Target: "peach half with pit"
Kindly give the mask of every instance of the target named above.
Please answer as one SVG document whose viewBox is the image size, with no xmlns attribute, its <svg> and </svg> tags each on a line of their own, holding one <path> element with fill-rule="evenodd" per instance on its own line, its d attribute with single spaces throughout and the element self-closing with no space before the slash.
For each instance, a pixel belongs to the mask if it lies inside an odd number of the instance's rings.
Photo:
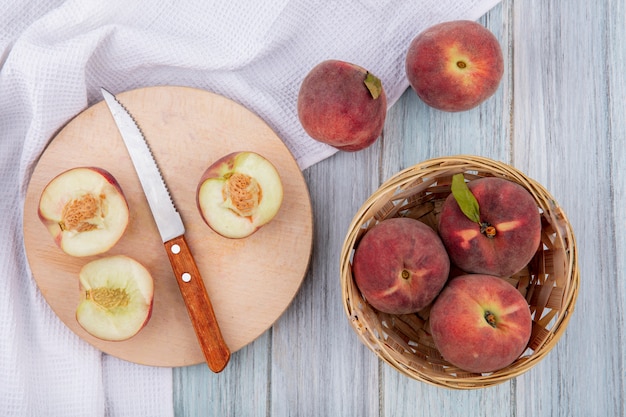
<svg viewBox="0 0 626 417">
<path fill-rule="evenodd" d="M 113 247 L 123 235 L 129 223 L 129 207 L 121 187 L 113 175 L 105 169 L 94 167 L 76 167 L 60 173 L 46 185 L 41 194 L 38 207 L 38 216 L 53 237 L 56 244 L 67 254 L 78 257 L 83 257 L 104 253 Z"/>
<path fill-rule="evenodd" d="M 455 174 L 452 181 L 452 193 L 446 198 L 440 213 L 438 230 L 452 263 L 465 272 L 487 274 L 502 277 L 508 277 L 522 270 L 531 260 L 539 248 L 541 237 L 541 217 L 538 206 L 533 196 L 522 186 L 507 179 L 495 177 L 485 177 L 466 182 L 462 174 Z"/>
<path fill-rule="evenodd" d="M 356 248 L 353 259 L 353 271 L 355 283 L 369 304 L 380 311 L 392 314 L 406 314 L 418 312 L 432 302 L 441 290 L 448 278 L 450 263 L 443 244 L 433 229 L 420 221 L 410 218 L 390 218 L 382 221 L 366 232 Z"/>
<path fill-rule="evenodd" d="M 144 266 L 134 259 L 124 255 L 115 255 L 97 259 L 85 264 L 79 272 L 79 287 L 81 295 L 81 300 L 76 311 L 76 320 L 89 334 L 100 339 L 110 341 L 120 341 L 129 339 L 138 333 L 149 321 L 153 305 L 154 284 L 151 274 Z"/>
<path fill-rule="evenodd" d="M 243 238 L 249 236 L 271 221 L 278 213 L 283 201 L 283 186 L 279 173 L 273 164 L 263 156 L 255 152 L 247 151 L 229 153 L 213 163 L 205 170 L 198 184 L 196 196 L 197 205 L 201 215 L 206 224 L 218 234 L 228 238 Z"/>
<path fill-rule="evenodd" d="M 429 318 L 430 328 L 434 343 L 445 360 L 463 370 L 475 373 L 486 373 L 500 370 L 513 363 L 526 349 L 531 335 L 532 318 L 527 301 L 513 285 L 501 278 L 483 274 L 467 274 L 451 279 L 432 305 Z"/>
</svg>

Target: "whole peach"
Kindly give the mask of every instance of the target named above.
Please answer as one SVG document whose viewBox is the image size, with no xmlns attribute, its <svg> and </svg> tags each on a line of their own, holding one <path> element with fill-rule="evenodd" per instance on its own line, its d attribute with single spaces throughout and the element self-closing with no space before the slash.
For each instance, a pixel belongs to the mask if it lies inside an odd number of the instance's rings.
<svg viewBox="0 0 626 417">
<path fill-rule="evenodd" d="M 436 346 L 443 357 L 452 364 L 466 371 L 478 373 L 492 372 L 503 368 L 514 362 L 525 350 L 531 336 L 532 319 L 527 301 L 515 287 L 501 278 L 487 275 L 469 274 L 454 278 L 449 282 L 434 302 L 429 315 L 431 333 Z"/>
<path fill-rule="evenodd" d="M 467 186 L 478 202 L 480 214 L 480 224 L 469 219 L 462 211 L 453 194 L 449 194 L 442 207 L 439 220 L 439 233 L 449 255 L 451 262 L 466 272 L 487 274 L 504 277 L 514 274 L 526 266 L 538 250 L 541 236 L 541 220 L 536 202 L 530 193 L 518 184 L 502 178 L 488 177 L 467 182 Z"/>
<path fill-rule="evenodd" d="M 357 151 L 370 146 L 381 134 L 386 116 L 387 99 L 380 80 L 365 69 L 355 64 L 337 60 L 327 60 L 316 65 L 304 78 L 299 91 L 297 106 L 299 119 L 304 129 L 312 138 L 345 151 Z"/>
<path fill-rule="evenodd" d="M 391 218 L 381 222 L 368 231 L 357 246 L 353 260 L 353 271 L 356 284 L 370 305 L 383 312 L 394 314 L 405 314 L 417 312 L 431 303 L 443 287 L 447 279 L 450 267 L 450 263 L 444 247 L 436 233 L 425 224 L 411 218 Z"/>
<path fill-rule="evenodd" d="M 406 74 L 411 85 L 417 94 L 426 104 L 437 109 L 452 112 L 468 110 L 477 106 L 495 93 L 502 78 L 504 67 L 502 52 L 499 42 L 490 31 L 478 23 L 467 20 L 460 20 L 436 24 L 417 35 L 409 46 L 406 59 Z"/>
</svg>

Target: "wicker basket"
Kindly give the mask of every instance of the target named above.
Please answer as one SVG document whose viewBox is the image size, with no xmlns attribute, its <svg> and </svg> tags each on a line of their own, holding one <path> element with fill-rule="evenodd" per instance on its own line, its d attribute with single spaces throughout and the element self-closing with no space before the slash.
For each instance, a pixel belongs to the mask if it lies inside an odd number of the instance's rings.
<svg viewBox="0 0 626 417">
<path fill-rule="evenodd" d="M 564 213 L 550 194 L 540 185 L 509 165 L 485 158 L 473 156 L 459 156 L 432 159 L 403 170 L 385 182 L 363 205 L 354 217 L 343 245 L 341 256 L 341 283 L 344 308 L 352 326 L 363 342 L 384 361 L 401 373 L 418 380 L 438 386 L 456 389 L 476 389 L 498 384 L 522 374 L 540 361 L 555 345 L 565 330 L 575 305 L 579 287 L 579 275 L 574 234 Z M 463 172 L 467 180 L 489 176 L 502 177 L 520 184 L 533 195 L 542 214 L 542 247 L 525 269 L 508 279 L 528 300 L 533 319 L 532 334 L 526 351 L 509 367 L 489 374 L 474 374 L 463 371 L 445 361 L 436 348 L 428 330 L 428 307 L 416 314 L 392 315 L 379 312 L 368 304 L 359 291 L 353 278 L 351 263 L 354 251 L 363 235 L 380 221 L 394 217 L 409 217 L 417 219 L 437 230 L 438 216 L 443 202 L 449 193 L 452 175 Z"/>
</svg>

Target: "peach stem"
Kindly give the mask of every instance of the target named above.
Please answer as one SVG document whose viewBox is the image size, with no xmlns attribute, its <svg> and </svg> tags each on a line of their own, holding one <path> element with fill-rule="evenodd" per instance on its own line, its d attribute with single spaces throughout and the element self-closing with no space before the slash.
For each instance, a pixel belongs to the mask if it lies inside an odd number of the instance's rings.
<svg viewBox="0 0 626 417">
<path fill-rule="evenodd" d="M 483 222 L 481 223 L 480 224 L 480 232 L 489 238 L 494 238 L 496 235 L 496 228 L 488 223 L 487 222 Z"/>
</svg>

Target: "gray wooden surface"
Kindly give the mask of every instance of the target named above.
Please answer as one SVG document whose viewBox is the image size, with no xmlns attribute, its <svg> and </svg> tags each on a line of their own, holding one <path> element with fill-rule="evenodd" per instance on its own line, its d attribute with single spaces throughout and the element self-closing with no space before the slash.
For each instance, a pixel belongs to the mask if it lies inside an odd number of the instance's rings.
<svg viewBox="0 0 626 417">
<path fill-rule="evenodd" d="M 389 111 L 383 138 L 367 150 L 355 153 L 340 153 L 305 170 L 314 210 L 315 238 L 310 269 L 295 300 L 278 322 L 257 340 L 232 356 L 232 362 L 222 374 L 214 375 L 203 364 L 174 370 L 174 397 L 176 416 L 564 416 L 625 416 L 626 310 L 626 211 L 626 43 L 626 10 L 624 0 L 505 0 L 480 20 L 501 40 L 506 62 L 505 77 L 496 95 L 474 111 L 450 114 L 427 108 L 410 89 Z M 351 217 L 383 181 L 400 170 L 430 157 L 471 153 L 510 163 L 544 185 L 563 207 L 574 228 L 579 252 L 581 285 L 575 312 L 562 339 L 547 357 L 527 373 L 507 383 L 477 391 L 455 391 L 434 387 L 402 376 L 364 347 L 349 325 L 342 307 L 339 279 L 339 254 Z"/>
</svg>

